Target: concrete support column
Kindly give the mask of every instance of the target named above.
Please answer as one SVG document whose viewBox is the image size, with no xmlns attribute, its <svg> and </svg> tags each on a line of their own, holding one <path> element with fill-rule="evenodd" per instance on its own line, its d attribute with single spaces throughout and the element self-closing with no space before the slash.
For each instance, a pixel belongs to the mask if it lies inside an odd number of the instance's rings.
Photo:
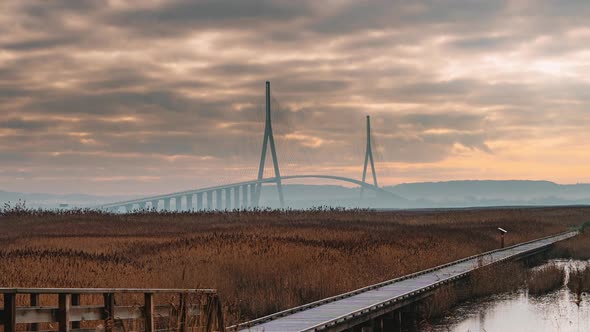
<svg viewBox="0 0 590 332">
<path fill-rule="evenodd" d="M 171 202 L 172 198 L 168 198 L 164 199 L 164 210 L 166 211 L 170 211 L 171 209 Z"/>
<path fill-rule="evenodd" d="M 250 186 L 249 184 L 250 190 L 250 206 L 254 208 L 257 207 L 256 187 L 256 185 L 255 184 L 251 184 Z M 262 190 L 262 185 L 261 187 L 261 192 Z"/>
<path fill-rule="evenodd" d="M 240 202 L 239 187 L 232 187 L 234 196 L 233 202 L 233 209 L 240 209 Z"/>
<path fill-rule="evenodd" d="M 241 205 L 243 209 L 247 209 L 249 206 L 249 201 L 248 196 L 249 198 L 248 191 L 248 185 L 243 185 L 241 186 L 242 196 L 242 201 Z"/>
<path fill-rule="evenodd" d="M 196 207 L 197 211 L 202 211 L 203 209 L 203 193 L 197 193 L 197 203 Z"/>
<path fill-rule="evenodd" d="M 156 200 L 154 200 L 151 202 L 151 206 L 152 210 L 156 210 L 157 212 L 158 208 L 158 202 L 160 201 Z"/>
<path fill-rule="evenodd" d="M 207 205 L 206 209 L 208 210 L 212 210 L 213 208 L 213 191 L 209 191 L 205 194 L 207 195 L 206 200 L 207 198 Z"/>
<path fill-rule="evenodd" d="M 231 194 L 231 188 L 226 188 L 225 190 L 224 188 L 225 194 L 225 208 L 226 210 L 230 210 L 232 209 Z"/>
<path fill-rule="evenodd" d="M 193 209 L 193 194 L 189 194 L 185 196 L 186 200 L 186 210 L 188 211 L 192 211 Z"/>
<path fill-rule="evenodd" d="M 215 191 L 216 195 L 216 210 L 222 210 L 222 191 L 223 190 L 219 189 Z"/>
<path fill-rule="evenodd" d="M 182 210 L 181 205 L 181 198 L 183 197 L 179 196 L 175 198 L 175 209 L 176 211 L 180 211 Z"/>
<path fill-rule="evenodd" d="M 147 201 L 140 204 L 141 209 L 146 210 L 148 210 L 148 203 Z"/>
</svg>

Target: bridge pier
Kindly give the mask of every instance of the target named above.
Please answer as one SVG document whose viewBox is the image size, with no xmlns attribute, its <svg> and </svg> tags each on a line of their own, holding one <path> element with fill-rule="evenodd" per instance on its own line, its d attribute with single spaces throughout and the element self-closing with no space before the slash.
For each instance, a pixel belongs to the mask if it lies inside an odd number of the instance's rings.
<svg viewBox="0 0 590 332">
<path fill-rule="evenodd" d="M 152 210 L 157 211 L 158 209 L 158 202 L 160 201 L 156 200 L 152 200 L 151 202 L 151 206 Z"/>
<path fill-rule="evenodd" d="M 125 208 L 127 213 L 131 213 L 133 209 L 133 204 L 129 204 L 125 206 Z"/>
<path fill-rule="evenodd" d="M 193 194 L 189 194 L 185 196 L 186 202 L 186 210 L 188 211 L 192 211 L 193 209 Z"/>
<path fill-rule="evenodd" d="M 171 200 L 173 199 L 169 198 L 165 198 L 167 199 L 164 199 L 164 210 L 166 211 L 170 211 L 171 207 Z"/>
<path fill-rule="evenodd" d="M 225 190 L 224 188 L 225 194 L 225 210 L 230 210 L 232 209 L 231 194 L 231 188 L 226 188 Z"/>
<path fill-rule="evenodd" d="M 249 205 L 248 196 L 248 185 L 243 185 L 241 186 L 242 196 L 242 200 L 241 205 L 242 209 L 247 209 Z"/>
<path fill-rule="evenodd" d="M 181 207 L 181 198 L 182 198 L 181 196 L 177 196 L 175 199 L 175 211 L 180 212 L 182 210 Z"/>
<path fill-rule="evenodd" d="M 148 201 L 144 202 L 143 201 L 140 205 L 142 210 L 148 210 Z"/>
<path fill-rule="evenodd" d="M 217 210 L 222 210 L 222 189 L 217 189 L 215 192 L 216 205 L 215 208 Z"/>
<path fill-rule="evenodd" d="M 202 193 L 197 193 L 197 203 L 196 207 L 197 211 L 202 211 L 203 209 L 203 193 L 201 192 Z"/>
<path fill-rule="evenodd" d="M 250 207 L 255 208 L 258 206 L 259 201 L 259 197 L 257 197 L 256 190 L 256 186 L 255 184 L 251 184 L 250 186 L 249 184 L 250 190 Z M 260 183 L 261 190 L 259 191 L 262 191 L 262 185 Z"/>
<path fill-rule="evenodd" d="M 207 193 L 206 191 L 206 195 L 207 203 L 206 210 L 212 210 L 213 208 L 213 191 L 208 191 Z"/>
<path fill-rule="evenodd" d="M 233 209 L 235 210 L 240 209 L 240 202 L 239 187 L 234 187 L 232 188 L 234 196 L 233 201 Z"/>
</svg>

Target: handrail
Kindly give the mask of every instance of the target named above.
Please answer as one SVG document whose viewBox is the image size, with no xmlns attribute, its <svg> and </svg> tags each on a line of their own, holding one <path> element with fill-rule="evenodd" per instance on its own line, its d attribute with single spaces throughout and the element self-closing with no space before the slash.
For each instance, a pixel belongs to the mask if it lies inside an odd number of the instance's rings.
<svg viewBox="0 0 590 332">
<path fill-rule="evenodd" d="M 216 294 L 216 289 L 151 289 L 129 288 L 0 288 L 0 294 L 12 293 L 19 294 L 92 294 L 115 293 L 181 293 L 192 294 L 197 293 Z"/>
<path fill-rule="evenodd" d="M 285 310 L 246 322 L 227 327 L 229 331 L 234 331 L 243 328 L 248 328 L 273 320 L 298 312 L 346 298 L 365 292 L 411 278 L 445 268 L 449 266 L 461 263 L 465 261 L 470 260 L 489 255 L 497 252 L 511 249 L 517 247 L 551 238 L 572 234 L 575 235 L 579 233 L 578 231 L 568 231 L 524 242 L 503 248 L 495 249 L 490 251 L 460 259 L 431 268 L 413 273 L 400 277 L 388 280 L 375 284 L 357 289 L 352 291 L 337 295 Z"/>
</svg>

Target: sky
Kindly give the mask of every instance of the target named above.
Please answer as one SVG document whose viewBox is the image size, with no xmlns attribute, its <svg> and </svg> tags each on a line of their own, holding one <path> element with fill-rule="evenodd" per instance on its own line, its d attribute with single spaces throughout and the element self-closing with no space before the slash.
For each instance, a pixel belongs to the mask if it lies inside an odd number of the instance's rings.
<svg viewBox="0 0 590 332">
<path fill-rule="evenodd" d="M 254 179 L 257 171 L 264 128 L 264 83 L 271 81 L 273 101 L 273 125 L 283 174 L 332 174 L 360 179 L 364 155 L 364 116 L 371 115 L 379 184 L 470 179 L 541 179 L 564 183 L 590 182 L 590 40 L 590 1 L 525 0 L 505 1 L 449 0 L 445 1 L 277 0 L 144 0 L 138 1 L 106 0 L 48 1 L 7 0 L 0 2 L 0 138 L 0 190 L 30 192 L 112 194 L 153 194 Z"/>
</svg>

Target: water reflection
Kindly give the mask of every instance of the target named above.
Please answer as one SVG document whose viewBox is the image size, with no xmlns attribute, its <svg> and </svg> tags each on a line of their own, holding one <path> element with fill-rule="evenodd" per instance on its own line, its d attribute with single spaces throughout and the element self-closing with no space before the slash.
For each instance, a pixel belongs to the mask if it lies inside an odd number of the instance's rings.
<svg viewBox="0 0 590 332">
<path fill-rule="evenodd" d="M 496 332 L 516 331 L 521 332 L 552 332 L 556 331 L 565 332 L 590 332 L 590 296 L 585 295 L 579 306 L 575 303 L 575 297 L 565 286 L 559 290 L 544 296 L 529 296 L 525 290 L 515 294 L 496 296 L 477 302 L 463 304 L 454 310 L 450 316 L 443 319 L 435 325 L 427 328 L 423 328 L 422 331 L 477 332 L 475 331 Z M 563 266 L 568 271 L 574 266 L 589 262 L 557 261 L 556 264 Z"/>
</svg>

